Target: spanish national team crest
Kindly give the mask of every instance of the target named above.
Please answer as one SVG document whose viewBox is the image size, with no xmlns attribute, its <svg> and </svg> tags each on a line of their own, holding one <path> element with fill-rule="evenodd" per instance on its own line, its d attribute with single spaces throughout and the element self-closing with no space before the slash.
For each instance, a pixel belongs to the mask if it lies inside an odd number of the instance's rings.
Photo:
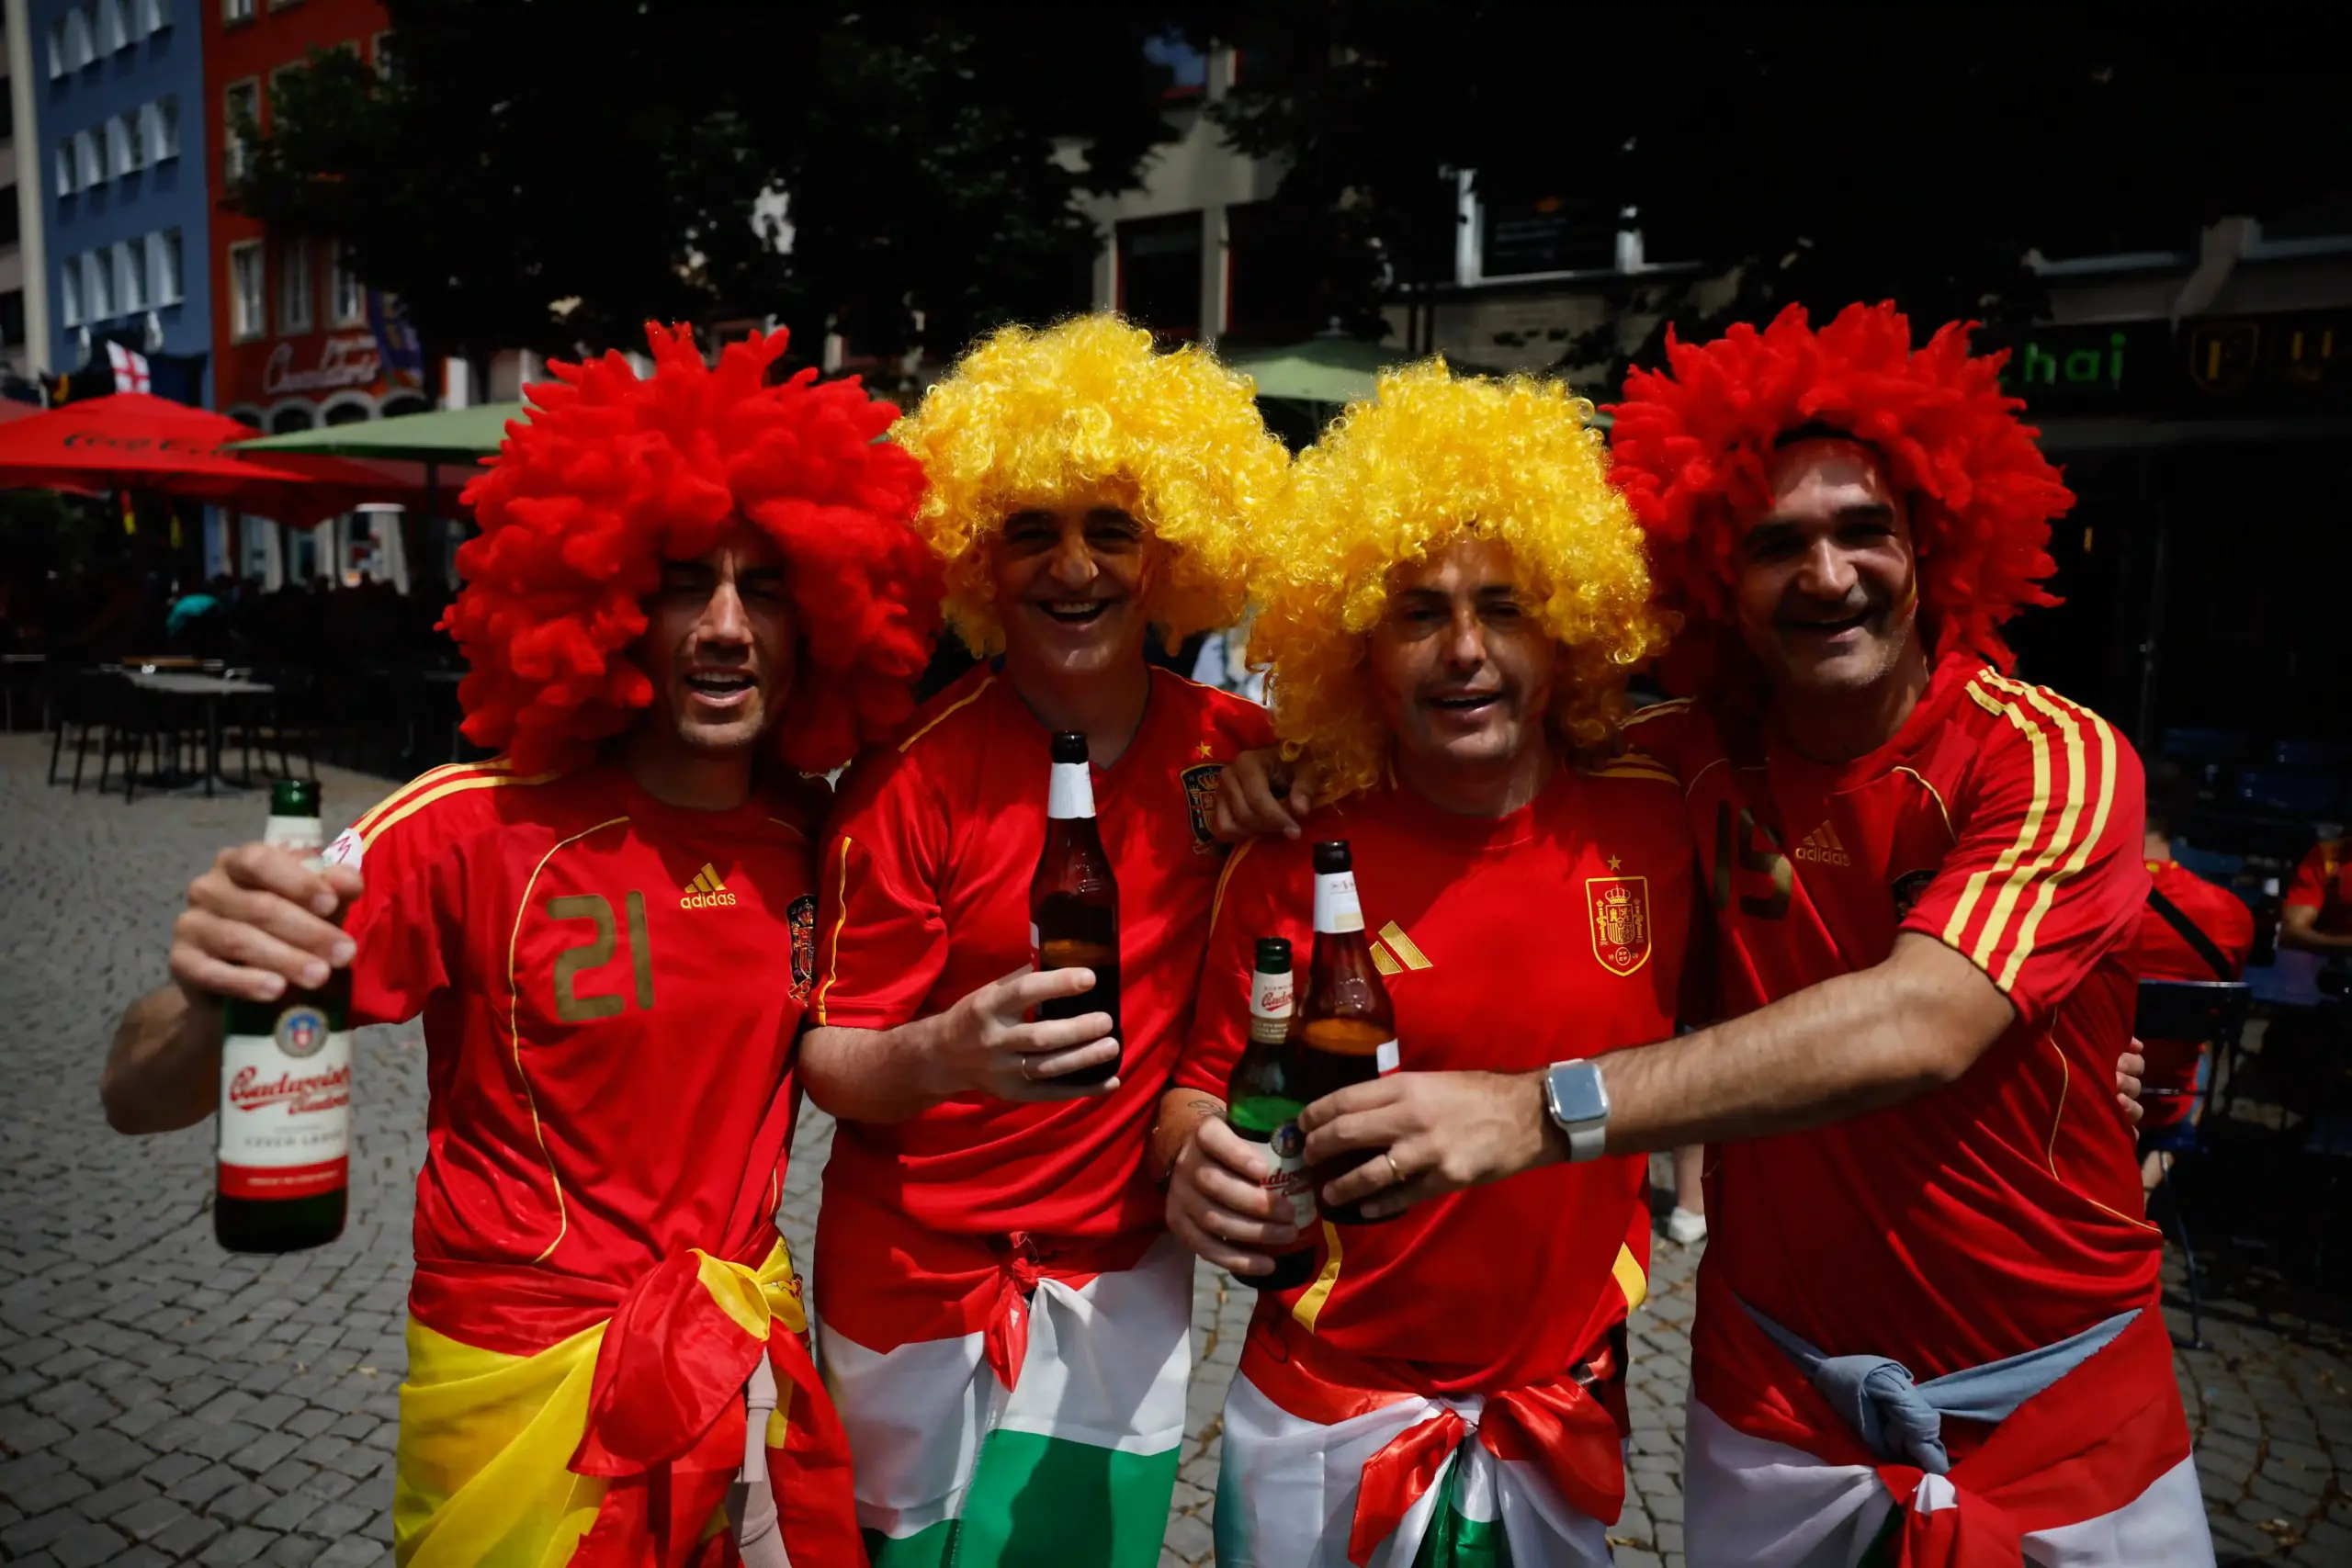
<svg viewBox="0 0 2352 1568">
<path fill-rule="evenodd" d="M 1207 762 L 1185 768 L 1179 773 L 1186 795 L 1194 839 L 1194 853 L 1212 853 L 1217 847 L 1211 826 L 1224 763 Z"/>
<path fill-rule="evenodd" d="M 1595 956 L 1603 966 L 1620 976 L 1631 976 L 1645 965 L 1652 949 L 1651 914 L 1645 875 L 1613 875 L 1585 880 L 1589 925 Z"/>
<path fill-rule="evenodd" d="M 813 979 L 815 953 L 815 931 L 817 901 L 813 895 L 804 895 L 792 902 L 787 909 L 792 976 L 792 993 L 795 1000 L 805 1000 Z"/>
</svg>

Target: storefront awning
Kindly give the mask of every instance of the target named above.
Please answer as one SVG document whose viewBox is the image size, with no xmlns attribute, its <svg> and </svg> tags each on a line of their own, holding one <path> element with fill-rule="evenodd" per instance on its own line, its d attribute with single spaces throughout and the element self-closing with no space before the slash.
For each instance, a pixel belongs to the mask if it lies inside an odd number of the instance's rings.
<svg viewBox="0 0 2352 1568">
<path fill-rule="evenodd" d="M 306 431 L 247 440 L 235 444 L 240 454 L 286 454 L 432 463 L 471 463 L 500 449 L 508 423 L 526 417 L 524 403 L 509 401 L 324 426 Z"/>
</svg>

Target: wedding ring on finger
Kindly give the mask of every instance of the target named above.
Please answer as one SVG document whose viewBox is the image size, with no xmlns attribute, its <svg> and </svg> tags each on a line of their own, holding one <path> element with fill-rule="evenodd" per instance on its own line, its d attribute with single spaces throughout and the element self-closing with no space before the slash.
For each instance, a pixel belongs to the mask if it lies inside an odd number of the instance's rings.
<svg viewBox="0 0 2352 1568">
<path fill-rule="evenodd" d="M 1392 1152 L 1385 1152 L 1384 1156 L 1386 1160 L 1391 1174 L 1392 1185 L 1401 1186 L 1405 1179 Z"/>
</svg>

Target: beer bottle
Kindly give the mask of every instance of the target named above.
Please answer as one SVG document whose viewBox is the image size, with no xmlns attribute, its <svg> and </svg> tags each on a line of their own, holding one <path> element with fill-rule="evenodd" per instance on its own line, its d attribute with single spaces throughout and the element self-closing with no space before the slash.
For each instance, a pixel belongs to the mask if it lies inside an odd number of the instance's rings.
<svg viewBox="0 0 2352 1568">
<path fill-rule="evenodd" d="M 1333 840 L 1315 844 L 1314 942 L 1307 990 L 1295 1011 L 1291 1032 L 1299 1048 L 1298 1099 L 1307 1104 L 1348 1086 L 1398 1069 L 1399 1058 L 1392 1003 L 1366 941 L 1348 841 Z M 1378 1151 L 1358 1150 L 1316 1165 L 1309 1173 L 1315 1191 L 1373 1157 Z M 1357 1202 L 1323 1210 L 1323 1217 L 1342 1224 L 1369 1224 Z"/>
<path fill-rule="evenodd" d="M 1087 742 L 1082 733 L 1061 732 L 1052 735 L 1046 833 L 1029 896 L 1033 964 L 1039 972 L 1077 966 L 1092 970 L 1096 983 L 1087 992 L 1042 1003 L 1035 1010 L 1039 1021 L 1067 1019 L 1102 1011 L 1112 1018 L 1112 1039 L 1121 1042 L 1118 896 L 1113 867 L 1101 841 L 1094 813 Z M 1062 1075 L 1057 1081 L 1083 1085 L 1104 1082 L 1115 1074 L 1120 1064 L 1117 1060 Z"/>
<path fill-rule="evenodd" d="M 1289 1038 L 1295 995 L 1292 943 L 1279 937 L 1257 940 L 1251 987 L 1249 1043 L 1229 1078 L 1227 1092 L 1228 1123 L 1245 1140 L 1267 1146 L 1275 1168 L 1264 1184 L 1276 1200 L 1275 1216 L 1296 1226 L 1301 1237 L 1293 1248 L 1275 1254 L 1272 1274 L 1242 1278 L 1242 1282 L 1262 1290 L 1286 1290 L 1306 1282 L 1314 1274 L 1317 1206 L 1303 1156 L 1304 1137 L 1295 1122 L 1305 1103 L 1298 1091 L 1298 1046 Z"/>
<path fill-rule="evenodd" d="M 319 989 L 288 988 L 271 1003 L 227 998 L 224 1009 L 214 1215 L 216 1238 L 226 1250 L 281 1254 L 334 1241 L 344 1230 L 347 1212 L 348 1133 L 352 1062 L 348 1016 L 352 983 L 348 968 L 336 968 Z M 319 788 L 314 781 L 288 780 L 276 783 L 264 840 L 316 863 L 322 843 Z"/>
</svg>

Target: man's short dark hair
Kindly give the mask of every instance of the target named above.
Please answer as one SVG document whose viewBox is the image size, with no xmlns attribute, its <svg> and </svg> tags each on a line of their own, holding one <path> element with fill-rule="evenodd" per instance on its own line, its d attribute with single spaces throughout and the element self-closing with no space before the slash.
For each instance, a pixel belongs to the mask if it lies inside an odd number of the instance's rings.
<svg viewBox="0 0 2352 1568">
<path fill-rule="evenodd" d="M 2175 761 L 2162 758 L 2147 765 L 2145 772 L 2145 812 L 2147 831 L 2171 838 L 2186 834 L 2199 804 L 2198 780 Z"/>
</svg>

